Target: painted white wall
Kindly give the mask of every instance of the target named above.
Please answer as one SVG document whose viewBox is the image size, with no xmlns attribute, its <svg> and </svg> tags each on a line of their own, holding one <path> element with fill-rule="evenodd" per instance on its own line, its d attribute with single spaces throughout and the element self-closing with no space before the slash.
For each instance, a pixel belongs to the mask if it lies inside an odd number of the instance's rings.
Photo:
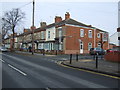
<svg viewBox="0 0 120 90">
<path fill-rule="evenodd" d="M 51 27 L 51 28 L 46 29 L 46 41 L 50 41 L 55 40 L 55 34 L 56 36 L 55 27 Z M 50 38 L 48 38 L 48 33 L 50 30 Z"/>
<path fill-rule="evenodd" d="M 18 38 L 17 37 L 14 38 L 16 43 L 17 41 L 18 43 Z"/>
<path fill-rule="evenodd" d="M 7 48 L 10 48 L 10 44 L 5 44 L 6 49 Z"/>
<path fill-rule="evenodd" d="M 119 43 L 118 38 L 118 32 L 115 32 L 114 34 L 110 36 L 109 41 L 110 39 L 110 43 L 112 43 L 118 46 L 118 41 Z"/>
</svg>

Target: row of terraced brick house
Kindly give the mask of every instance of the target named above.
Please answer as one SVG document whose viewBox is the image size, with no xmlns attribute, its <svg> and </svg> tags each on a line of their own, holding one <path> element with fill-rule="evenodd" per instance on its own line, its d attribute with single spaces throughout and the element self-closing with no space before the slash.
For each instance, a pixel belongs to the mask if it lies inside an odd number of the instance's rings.
<svg viewBox="0 0 120 90">
<path fill-rule="evenodd" d="M 98 47 L 102 47 L 103 49 L 107 49 L 109 48 L 108 37 L 108 32 L 104 31 L 92 26 L 93 25 L 87 25 L 77 21 L 71 18 L 69 12 L 66 12 L 64 21 L 60 16 L 56 16 L 55 18 L 55 22 L 51 24 L 47 25 L 46 22 L 41 22 L 39 28 L 35 28 L 34 31 L 34 44 L 35 52 L 39 52 L 44 49 L 47 52 L 56 53 L 56 52 L 64 54 L 77 54 L 75 53 L 84 54 L 89 53 L 90 48 Z M 15 37 L 15 48 L 18 50 L 27 50 L 29 46 L 32 46 L 32 33 L 31 29 L 24 29 L 24 33 L 23 33 L 19 35 L 16 34 Z M 4 43 L 6 47 L 11 48 L 12 42 L 12 36 L 7 38 L 4 41 Z"/>
</svg>

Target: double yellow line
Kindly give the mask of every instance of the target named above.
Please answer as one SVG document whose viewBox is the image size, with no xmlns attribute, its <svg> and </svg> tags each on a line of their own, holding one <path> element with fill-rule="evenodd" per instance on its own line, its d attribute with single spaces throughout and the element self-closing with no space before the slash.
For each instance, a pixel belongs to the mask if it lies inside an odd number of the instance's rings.
<svg viewBox="0 0 120 90">
<path fill-rule="evenodd" d="M 73 69 L 82 71 L 91 73 L 100 75 L 113 78 L 116 79 L 120 79 L 120 77 L 109 75 L 96 72 L 87 70 L 76 68 L 64 65 L 60 63 L 57 63 L 57 64 L 62 66 L 65 67 Z"/>
</svg>

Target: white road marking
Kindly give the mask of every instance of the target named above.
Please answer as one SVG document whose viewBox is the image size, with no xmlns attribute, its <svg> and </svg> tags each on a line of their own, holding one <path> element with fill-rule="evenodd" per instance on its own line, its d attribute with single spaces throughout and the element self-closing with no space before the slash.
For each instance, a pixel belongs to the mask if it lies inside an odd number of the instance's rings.
<svg viewBox="0 0 120 90">
<path fill-rule="evenodd" d="M 13 66 L 9 64 L 8 65 L 8 66 L 20 73 L 25 76 L 27 76 L 27 74 L 18 69 Z"/>
<path fill-rule="evenodd" d="M 54 62 L 57 63 L 57 61 Z"/>
<path fill-rule="evenodd" d="M 5 61 L 1 59 L 0 60 L 1 61 L 4 63 L 5 63 Z"/>
<path fill-rule="evenodd" d="M 66 58 L 62 58 L 62 60 L 69 60 Z"/>
<path fill-rule="evenodd" d="M 48 90 L 52 90 L 48 87 L 44 89 Z"/>
</svg>

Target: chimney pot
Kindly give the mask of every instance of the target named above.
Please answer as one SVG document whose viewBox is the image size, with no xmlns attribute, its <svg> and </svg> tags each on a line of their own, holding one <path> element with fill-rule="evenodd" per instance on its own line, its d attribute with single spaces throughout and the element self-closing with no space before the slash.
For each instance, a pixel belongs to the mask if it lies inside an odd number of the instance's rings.
<svg viewBox="0 0 120 90">
<path fill-rule="evenodd" d="M 35 26 L 31 26 L 31 31 L 36 29 L 36 27 Z"/>
<path fill-rule="evenodd" d="M 63 21 L 62 20 L 62 18 L 60 16 L 56 16 L 55 19 L 55 23 Z"/>
<path fill-rule="evenodd" d="M 70 16 L 69 12 L 66 12 L 65 16 L 65 20 L 70 18 Z"/>
<path fill-rule="evenodd" d="M 40 25 L 41 27 L 45 27 L 47 25 L 46 22 L 41 22 Z"/>
</svg>

